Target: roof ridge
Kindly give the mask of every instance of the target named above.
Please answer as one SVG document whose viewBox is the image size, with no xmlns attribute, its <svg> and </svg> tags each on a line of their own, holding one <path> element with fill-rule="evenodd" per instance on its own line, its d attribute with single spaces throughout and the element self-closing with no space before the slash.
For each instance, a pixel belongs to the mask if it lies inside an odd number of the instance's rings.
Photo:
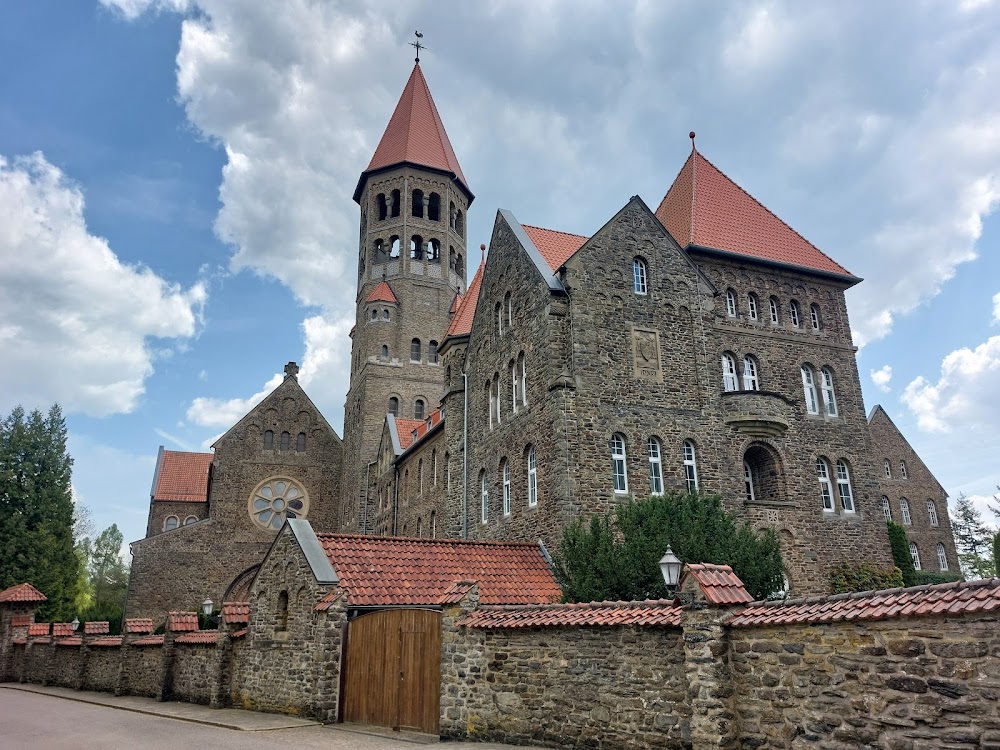
<svg viewBox="0 0 1000 750">
<path fill-rule="evenodd" d="M 358 539 L 356 540 L 395 542 L 401 541 L 410 542 L 418 542 L 422 544 L 434 544 L 479 545 L 505 547 L 517 547 L 538 548 L 538 542 L 524 542 L 501 540 L 480 540 L 445 538 L 378 536 L 367 534 L 348 534 L 336 532 L 316 532 L 317 538 Z"/>
<path fill-rule="evenodd" d="M 931 591 L 941 591 L 953 589 L 974 589 L 994 587 L 1000 586 L 1000 578 L 990 578 L 971 581 L 953 581 L 935 584 L 927 584 L 909 587 L 897 587 L 889 589 L 876 589 L 859 592 L 845 592 L 837 594 L 829 594 L 781 600 L 761 600 L 748 603 L 746 607 L 767 607 L 776 608 L 798 606 L 809 604 L 820 604 L 839 601 L 869 599 L 881 596 L 895 596 L 901 594 L 916 594 Z"/>
<path fill-rule="evenodd" d="M 522 223 L 521 226 L 525 228 L 530 228 L 548 232 L 559 234 L 576 238 L 580 238 L 585 240 L 590 238 L 588 236 L 571 232 L 567 232 L 546 227 L 542 227 L 537 225 L 533 225 Z"/>
</svg>

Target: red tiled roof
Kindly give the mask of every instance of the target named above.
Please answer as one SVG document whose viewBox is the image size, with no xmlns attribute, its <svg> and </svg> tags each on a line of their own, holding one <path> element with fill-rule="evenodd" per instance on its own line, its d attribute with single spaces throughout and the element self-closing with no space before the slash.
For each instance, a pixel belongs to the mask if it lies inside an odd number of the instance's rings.
<svg viewBox="0 0 1000 750">
<path fill-rule="evenodd" d="M 698 585 L 709 603 L 719 605 L 727 605 L 749 603 L 753 601 L 753 597 L 748 593 L 739 577 L 735 575 L 729 565 L 720 565 L 705 563 L 692 563 L 686 565 L 684 577 L 691 576 Z"/>
<path fill-rule="evenodd" d="M 162 646 L 164 643 L 164 637 L 161 633 L 160 635 L 148 635 L 132 641 L 130 645 L 139 646 Z"/>
<path fill-rule="evenodd" d="M 418 429 L 423 422 L 422 420 L 395 418 L 396 426 L 401 448 L 404 451 L 408 449 L 413 442 L 413 432 Z"/>
<path fill-rule="evenodd" d="M 19 637 L 11 639 L 11 643 L 15 645 L 26 645 L 28 641 L 26 637 Z"/>
<path fill-rule="evenodd" d="M 433 429 L 441 423 L 441 410 L 439 408 L 434 411 L 424 420 L 396 420 L 397 424 L 397 430 L 401 430 L 400 422 L 406 422 L 408 427 L 407 440 L 404 446 L 404 436 L 399 434 L 401 446 L 405 452 L 406 451 L 421 440 Z"/>
<path fill-rule="evenodd" d="M 362 174 L 355 192 L 355 200 L 359 199 L 367 175 L 376 170 L 404 163 L 417 164 L 453 174 L 463 188 L 469 193 L 467 183 L 418 63 L 413 69 L 384 133 L 368 166 Z"/>
<path fill-rule="evenodd" d="M 108 636 L 106 637 L 100 638 L 93 641 L 89 644 L 92 647 L 114 647 L 121 646 L 123 640 L 122 636 Z"/>
<path fill-rule="evenodd" d="M 208 473 L 213 457 L 212 453 L 194 453 L 163 450 L 153 497 L 153 499 L 160 501 L 206 502 L 208 491 Z"/>
<path fill-rule="evenodd" d="M 34 637 L 47 636 L 50 632 L 50 623 L 34 623 L 28 626 L 28 636 Z"/>
<path fill-rule="evenodd" d="M 367 298 L 365 302 L 388 302 L 398 304 L 398 300 L 387 282 L 383 280 L 374 288 Z"/>
<path fill-rule="evenodd" d="M 47 636 L 44 636 L 33 639 L 34 644 L 45 645 L 50 644 L 52 641 L 51 637 Z"/>
<path fill-rule="evenodd" d="M 587 237 L 526 225 L 521 225 L 554 273 L 587 241 Z"/>
<path fill-rule="evenodd" d="M 199 631 L 189 632 L 175 638 L 175 643 L 194 644 L 217 644 L 219 636 L 219 631 L 214 630 Z"/>
<path fill-rule="evenodd" d="M 11 627 L 27 627 L 33 623 L 33 615 L 16 615 L 11 618 Z"/>
<path fill-rule="evenodd" d="M 197 613 L 193 612 L 170 611 L 168 615 L 166 623 L 166 630 L 173 632 L 195 631 L 199 629 L 199 625 Z"/>
<path fill-rule="evenodd" d="M 460 293 L 456 293 L 456 294 L 449 309 L 449 313 L 452 314 L 456 313 L 459 310 L 463 300 L 463 295 Z"/>
<path fill-rule="evenodd" d="M 243 629 L 233 632 L 230 636 L 231 639 L 238 639 L 246 636 L 248 632 L 248 628 L 243 628 Z"/>
<path fill-rule="evenodd" d="M 480 628 L 574 627 L 600 627 L 626 625 L 680 627 L 680 608 L 675 606 L 671 600 L 627 601 L 511 607 L 483 607 L 473 611 L 460 622 L 463 626 Z"/>
<path fill-rule="evenodd" d="M 343 596 L 345 592 L 338 589 L 325 594 L 314 607 L 314 611 L 328 611 L 331 606 Z"/>
<path fill-rule="evenodd" d="M 340 586 L 347 590 L 349 606 L 437 605 L 456 581 L 475 581 L 479 584 L 481 604 L 540 604 L 558 601 L 561 591 L 538 545 L 529 543 L 493 542 L 473 542 L 458 540 L 389 538 L 319 533 L 318 538 L 340 580 Z"/>
<path fill-rule="evenodd" d="M 52 635 L 55 637 L 67 637 L 73 635 L 72 623 L 52 623 Z"/>
<path fill-rule="evenodd" d="M 10 587 L 0 592 L 0 603 L 15 602 L 37 602 L 46 601 L 47 597 L 29 583 L 22 583 Z"/>
<path fill-rule="evenodd" d="M 481 262 L 462 302 L 452 320 L 445 335 L 446 339 L 452 336 L 468 335 L 471 331 L 481 287 L 485 264 Z"/>
<path fill-rule="evenodd" d="M 55 641 L 55 646 L 82 646 L 83 640 L 81 636 L 70 636 Z"/>
<path fill-rule="evenodd" d="M 97 621 L 93 622 L 86 622 L 84 625 L 84 633 L 88 635 L 99 635 L 108 634 L 110 631 L 110 623 L 106 621 Z"/>
<path fill-rule="evenodd" d="M 235 624 L 245 624 L 249 622 L 249 617 L 250 605 L 246 602 L 224 602 L 222 608 L 222 616 L 224 624 L 230 625 Z"/>
<path fill-rule="evenodd" d="M 127 618 L 125 621 L 125 628 L 124 632 L 131 634 L 146 633 L 152 633 L 154 629 L 152 618 Z"/>
<path fill-rule="evenodd" d="M 477 582 L 473 581 L 455 581 L 442 595 L 438 602 L 441 606 L 458 604 L 465 596 L 477 586 Z"/>
<path fill-rule="evenodd" d="M 917 587 L 809 598 L 779 602 L 756 603 L 740 612 L 728 621 L 729 625 L 736 627 L 806 623 L 811 624 L 846 621 L 890 619 L 903 616 L 912 617 L 995 611 L 1000 609 L 1000 578 L 968 582 L 958 582 Z"/>
<path fill-rule="evenodd" d="M 689 245 L 725 251 L 762 260 L 853 278 L 849 272 L 796 232 L 722 172 L 694 148 L 656 211 L 656 216 L 683 248 Z"/>
</svg>

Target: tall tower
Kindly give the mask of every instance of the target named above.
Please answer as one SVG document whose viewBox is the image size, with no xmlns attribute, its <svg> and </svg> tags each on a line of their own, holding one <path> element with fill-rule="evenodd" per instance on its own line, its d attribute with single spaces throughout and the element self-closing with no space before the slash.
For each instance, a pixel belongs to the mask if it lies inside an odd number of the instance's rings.
<svg viewBox="0 0 1000 750">
<path fill-rule="evenodd" d="M 362 173 L 353 197 L 361 207 L 356 324 L 352 332 L 351 380 L 345 406 L 344 449 L 344 484 L 341 529 L 346 532 L 370 531 L 376 500 L 368 495 L 369 463 L 374 460 L 388 410 L 405 419 L 425 419 L 443 396 L 444 374 L 436 350 L 448 327 L 455 297 L 466 291 L 466 214 L 474 196 L 469 189 L 418 62 L 414 68 L 368 167 Z"/>
</svg>

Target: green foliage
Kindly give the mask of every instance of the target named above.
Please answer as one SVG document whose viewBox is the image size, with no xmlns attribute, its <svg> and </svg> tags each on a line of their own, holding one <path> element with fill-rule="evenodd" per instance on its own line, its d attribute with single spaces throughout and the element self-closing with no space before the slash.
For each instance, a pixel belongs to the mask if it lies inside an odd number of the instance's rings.
<svg viewBox="0 0 1000 750">
<path fill-rule="evenodd" d="M 990 556 L 993 533 L 983 522 L 980 512 L 964 494 L 960 494 L 952 510 L 951 517 L 952 530 L 962 570 L 967 579 L 989 578 L 994 574 L 995 568 Z"/>
<path fill-rule="evenodd" d="M 684 561 L 729 564 L 755 599 L 764 599 L 782 586 L 783 569 L 779 541 L 773 529 L 757 532 L 724 511 L 719 497 L 676 493 L 666 496 L 633 500 L 619 506 L 612 513 L 592 517 L 586 525 L 581 518 L 566 529 L 561 540 L 556 563 L 563 584 L 565 601 L 634 600 L 665 597 L 666 591 L 658 563 L 668 546 Z"/>
<path fill-rule="evenodd" d="M 36 410 L 28 414 L 19 406 L 0 422 L 0 561 L 0 589 L 27 581 L 49 597 L 38 609 L 38 619 L 72 619 L 80 585 L 80 558 L 74 549 L 74 511 L 70 485 L 72 461 L 66 450 L 66 426 L 60 408 L 56 405 L 44 416 Z"/>
<path fill-rule="evenodd" d="M 893 560 L 896 566 L 901 572 L 903 586 L 913 586 L 916 582 L 916 572 L 910 551 L 908 538 L 904 527 L 888 520 L 888 534 Z"/>
<path fill-rule="evenodd" d="M 997 577 L 1000 577 L 1000 531 L 993 537 L 993 551 L 994 573 Z"/>
<path fill-rule="evenodd" d="M 113 633 L 119 632 L 123 614 L 129 574 L 129 569 L 122 558 L 122 549 L 125 539 L 115 523 L 98 535 L 93 541 L 86 539 L 78 547 L 86 551 L 87 586 L 90 597 L 89 606 L 82 610 L 81 619 L 88 621 L 109 621 Z"/>
<path fill-rule="evenodd" d="M 957 572 L 916 571 L 916 585 L 930 585 L 960 581 L 964 579 L 961 574 Z"/>
<path fill-rule="evenodd" d="M 843 563 L 834 567 L 831 573 L 831 586 L 833 593 L 859 592 L 897 588 L 904 586 L 903 574 L 898 567 L 882 569 L 868 563 L 852 564 Z"/>
</svg>

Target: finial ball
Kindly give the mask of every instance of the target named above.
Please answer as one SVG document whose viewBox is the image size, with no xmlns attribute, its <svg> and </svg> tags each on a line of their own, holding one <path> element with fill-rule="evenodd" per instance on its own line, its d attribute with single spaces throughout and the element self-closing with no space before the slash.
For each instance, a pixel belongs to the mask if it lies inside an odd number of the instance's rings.
<svg viewBox="0 0 1000 750">
<path fill-rule="evenodd" d="M 696 135 L 695 131 L 690 131 L 689 134 L 689 138 L 693 140 L 695 139 Z"/>
<path fill-rule="evenodd" d="M 480 247 L 481 251 L 485 251 L 486 250 L 486 246 L 485 244 L 481 244 Z"/>
</svg>

